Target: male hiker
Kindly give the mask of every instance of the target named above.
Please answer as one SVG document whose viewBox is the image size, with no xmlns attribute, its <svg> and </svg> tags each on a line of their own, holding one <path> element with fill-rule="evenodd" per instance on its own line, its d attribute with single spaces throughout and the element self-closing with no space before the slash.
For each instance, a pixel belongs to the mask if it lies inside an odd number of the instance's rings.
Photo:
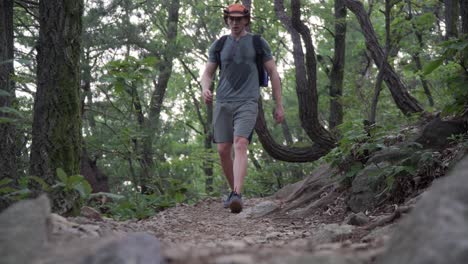
<svg viewBox="0 0 468 264">
<path fill-rule="evenodd" d="M 269 46 L 265 40 L 246 31 L 246 27 L 250 22 L 250 12 L 246 7 L 240 4 L 231 4 L 224 11 L 224 21 L 231 31 L 229 35 L 214 42 L 209 49 L 209 58 L 201 79 L 202 95 L 206 104 L 211 104 L 213 100 L 213 95 L 210 89 L 215 72 L 218 66 L 220 67 L 220 77 L 216 93 L 216 101 L 213 120 L 214 140 L 217 146 L 222 168 L 232 191 L 224 203 L 225 208 L 230 208 L 232 213 L 238 213 L 242 211 L 242 200 L 241 195 L 244 179 L 247 173 L 247 151 L 256 121 L 260 86 L 262 79 L 269 78 L 263 74 L 263 68 L 267 71 L 270 77 L 276 106 L 274 116 L 276 122 L 281 123 L 284 118 L 284 110 L 282 104 L 280 79 Z M 234 148 L 234 160 L 231 152 Z"/>
</svg>

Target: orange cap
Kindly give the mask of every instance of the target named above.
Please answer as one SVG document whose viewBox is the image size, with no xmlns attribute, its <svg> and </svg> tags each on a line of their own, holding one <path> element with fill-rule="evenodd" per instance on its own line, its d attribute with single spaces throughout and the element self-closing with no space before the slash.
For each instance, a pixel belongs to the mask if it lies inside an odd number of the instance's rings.
<svg viewBox="0 0 468 264">
<path fill-rule="evenodd" d="M 224 10 L 224 14 L 225 16 L 236 17 L 241 17 L 250 16 L 249 10 L 243 5 L 241 4 L 231 4 Z"/>
</svg>

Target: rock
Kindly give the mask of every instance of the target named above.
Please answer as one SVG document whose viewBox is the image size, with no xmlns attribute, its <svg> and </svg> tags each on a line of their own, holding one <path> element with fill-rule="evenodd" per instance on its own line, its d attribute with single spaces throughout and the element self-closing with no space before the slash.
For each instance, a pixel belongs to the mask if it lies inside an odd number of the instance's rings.
<svg viewBox="0 0 468 264">
<path fill-rule="evenodd" d="M 289 184 L 285 186 L 276 192 L 273 196 L 274 199 L 283 200 L 284 200 L 298 188 L 303 184 L 303 180 L 292 184 Z"/>
<path fill-rule="evenodd" d="M 285 263 L 292 264 L 361 264 L 363 263 L 352 256 L 345 256 L 337 254 L 333 254 L 327 253 L 329 254 L 314 254 L 298 256 L 289 256 L 278 259 L 271 263 L 277 264 L 281 264 Z"/>
<path fill-rule="evenodd" d="M 85 264 L 127 264 L 131 263 L 140 264 L 156 264 L 163 263 L 160 248 L 160 242 L 154 237 L 145 233 L 133 233 L 119 239 L 106 243 L 82 259 L 82 261 L 76 263 Z"/>
<path fill-rule="evenodd" d="M 376 228 L 373 230 L 368 234 L 361 239 L 361 241 L 368 242 L 368 241 L 372 241 L 378 239 L 388 240 L 396 229 L 396 225 L 394 224 L 390 224 L 392 225 L 387 225 L 382 227 Z"/>
<path fill-rule="evenodd" d="M 316 232 L 313 233 L 310 242 L 313 244 L 317 244 L 334 242 L 338 240 L 343 240 L 348 238 L 352 233 L 355 227 L 348 225 L 331 224 L 325 225 L 326 224 L 321 224 Z"/>
<path fill-rule="evenodd" d="M 381 163 L 377 165 L 373 164 L 368 165 L 357 174 L 352 183 L 351 192 L 350 196 L 346 202 L 348 206 L 352 211 L 356 213 L 364 211 L 370 209 L 374 207 L 376 203 L 376 195 L 382 191 L 385 183 L 385 178 L 382 173 L 382 169 L 390 165 L 387 163 Z"/>
<path fill-rule="evenodd" d="M 214 263 L 217 264 L 254 264 L 256 263 L 253 257 L 253 256 L 245 254 L 236 254 L 234 255 L 229 255 L 218 257 L 215 259 Z"/>
<path fill-rule="evenodd" d="M 80 211 L 80 215 L 84 217 L 98 221 L 102 221 L 103 220 L 99 212 L 93 208 L 92 208 L 88 206 L 83 206 Z"/>
<path fill-rule="evenodd" d="M 440 117 L 436 117 L 425 126 L 420 136 L 416 141 L 421 144 L 425 147 L 432 148 L 442 148 L 448 145 L 450 142 L 448 138 L 453 135 L 462 134 L 466 133 L 468 131 L 467 126 L 465 121 L 461 120 L 455 120 L 443 121 Z"/>
<path fill-rule="evenodd" d="M 358 226 L 362 226 L 366 224 L 370 221 L 369 217 L 362 212 L 360 212 L 356 214 L 352 213 L 346 223 L 350 225 Z"/>
<path fill-rule="evenodd" d="M 48 252 L 39 260 L 34 263 L 47 264 L 60 264 L 62 263 L 73 264 L 157 264 L 164 263 L 161 253 L 159 240 L 152 236 L 146 233 L 133 233 L 119 237 L 111 237 L 100 239 L 93 238 L 83 239 L 77 239 L 67 244 L 57 245 Z"/>
<path fill-rule="evenodd" d="M 467 172 L 468 170 L 468 156 L 464 156 L 466 157 L 450 171 L 447 176 L 436 181 L 423 197 L 416 204 L 415 208 L 400 224 L 390 240 L 388 248 L 383 255 L 379 257 L 377 263 L 382 264 L 407 263 L 418 264 L 433 264 L 440 263 L 463 264 L 467 263 L 468 257 L 468 180 Z"/>
<path fill-rule="evenodd" d="M 272 201 L 267 200 L 260 203 L 252 207 L 247 208 L 237 215 L 236 216 L 236 217 L 245 218 L 250 218 L 248 217 L 255 218 L 264 216 L 273 211 L 279 208 L 279 205 Z"/>
<path fill-rule="evenodd" d="M 18 202 L 12 205 L 0 214 L 0 248 L 1 264 L 7 264 L 28 263 L 41 253 L 47 241 L 47 220 L 51 210 L 51 206 L 47 197 L 45 195 L 33 200 L 27 200 Z"/>
</svg>

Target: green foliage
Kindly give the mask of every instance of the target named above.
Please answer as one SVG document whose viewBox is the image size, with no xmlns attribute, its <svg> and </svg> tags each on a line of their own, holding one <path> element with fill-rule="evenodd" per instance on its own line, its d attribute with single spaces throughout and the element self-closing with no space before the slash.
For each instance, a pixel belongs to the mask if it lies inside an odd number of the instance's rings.
<svg viewBox="0 0 468 264">
<path fill-rule="evenodd" d="M 426 65 L 423 72 L 426 75 L 434 75 L 435 70 L 440 70 L 435 75 L 443 81 L 445 82 L 448 87 L 446 91 L 443 110 L 445 114 L 458 114 L 464 111 L 467 104 L 468 93 L 468 89 L 466 89 L 466 85 L 468 82 L 468 74 L 464 65 L 468 59 L 468 36 L 464 36 L 457 39 L 452 39 L 441 43 L 439 46 L 441 50 L 441 54 Z"/>
<path fill-rule="evenodd" d="M 117 220 L 138 219 L 142 219 L 147 218 L 155 214 L 157 208 L 160 208 L 164 206 L 168 207 L 172 204 L 162 202 L 154 195 L 145 195 L 135 192 L 134 195 L 126 196 L 122 199 L 111 203 L 108 215 L 109 214 L 112 217 Z"/>
<path fill-rule="evenodd" d="M 58 179 L 57 183 L 51 188 L 63 188 L 64 191 L 67 192 L 77 191 L 82 199 L 86 199 L 90 194 L 92 190 L 91 186 L 90 185 L 85 178 L 81 175 L 72 175 L 68 176 L 60 167 L 56 171 Z"/>
</svg>

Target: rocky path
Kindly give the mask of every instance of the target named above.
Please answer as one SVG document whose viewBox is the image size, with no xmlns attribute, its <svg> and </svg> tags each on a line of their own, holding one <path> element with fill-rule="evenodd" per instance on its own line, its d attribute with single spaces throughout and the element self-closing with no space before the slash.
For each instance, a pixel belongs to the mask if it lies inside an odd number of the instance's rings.
<svg viewBox="0 0 468 264">
<path fill-rule="evenodd" d="M 359 227 L 346 224 L 345 215 L 338 202 L 337 207 L 318 211 L 312 216 L 304 218 L 275 214 L 263 214 L 278 207 L 278 201 L 263 199 L 246 199 L 243 212 L 239 214 L 232 214 L 228 209 L 224 209 L 220 199 L 208 198 L 194 205 L 179 205 L 159 213 L 154 217 L 139 221 L 115 222 L 108 219 L 94 222 L 88 219 L 81 218 L 69 219 L 84 225 L 99 225 L 101 230 L 112 230 L 120 232 L 143 231 L 155 235 L 161 242 L 162 254 L 168 263 L 240 263 L 332 263 L 336 264 L 345 263 L 372 263 L 373 259 L 381 252 L 388 237 L 388 230 L 365 237 L 370 232 Z"/>
</svg>

